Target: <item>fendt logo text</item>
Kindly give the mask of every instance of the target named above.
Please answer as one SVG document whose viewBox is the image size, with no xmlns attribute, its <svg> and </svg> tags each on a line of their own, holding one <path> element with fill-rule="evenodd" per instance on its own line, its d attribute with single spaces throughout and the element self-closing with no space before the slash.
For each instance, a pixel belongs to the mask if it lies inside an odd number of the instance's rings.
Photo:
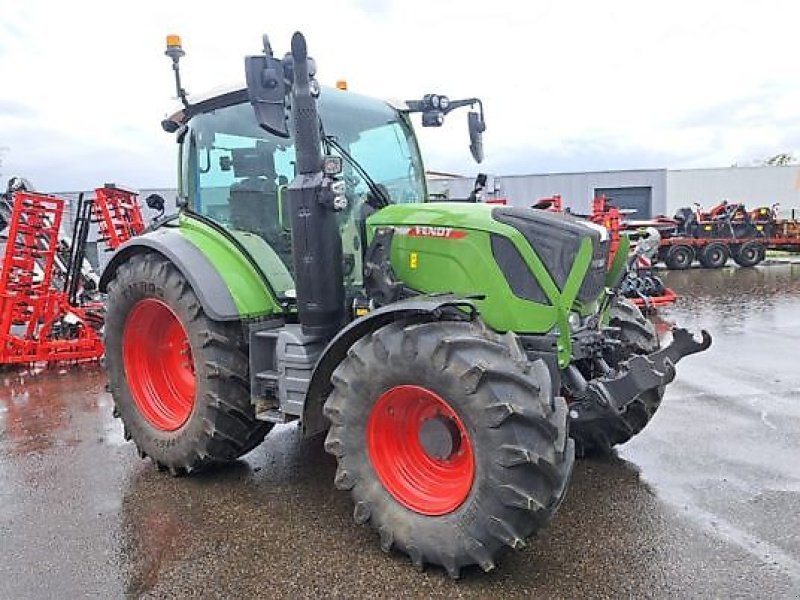
<svg viewBox="0 0 800 600">
<path fill-rule="evenodd" d="M 396 233 L 413 237 L 430 237 L 448 239 L 460 239 L 466 237 L 467 233 L 465 231 L 448 227 L 426 226 L 413 226 L 411 227 L 398 227 L 395 229 Z"/>
</svg>

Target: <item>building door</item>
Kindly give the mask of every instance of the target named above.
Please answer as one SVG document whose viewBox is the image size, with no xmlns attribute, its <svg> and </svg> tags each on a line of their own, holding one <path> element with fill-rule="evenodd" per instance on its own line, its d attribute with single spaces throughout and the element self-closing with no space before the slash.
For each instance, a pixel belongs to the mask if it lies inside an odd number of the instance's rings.
<svg viewBox="0 0 800 600">
<path fill-rule="evenodd" d="M 625 210 L 629 218 L 640 220 L 645 219 L 650 219 L 652 216 L 652 187 L 648 186 L 636 187 L 600 188 L 595 188 L 595 197 L 603 195 L 610 199 L 613 205 L 620 209 Z"/>
</svg>

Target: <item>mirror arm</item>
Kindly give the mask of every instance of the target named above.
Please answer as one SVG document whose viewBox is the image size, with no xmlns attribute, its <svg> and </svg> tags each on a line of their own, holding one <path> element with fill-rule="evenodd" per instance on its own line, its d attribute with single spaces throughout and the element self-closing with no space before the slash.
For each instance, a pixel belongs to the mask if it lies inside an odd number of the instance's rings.
<svg viewBox="0 0 800 600">
<path fill-rule="evenodd" d="M 483 108 L 482 101 L 478 98 L 468 98 L 470 99 L 455 100 L 451 100 L 447 108 L 442 111 L 445 115 L 458 108 L 468 106 L 471 108 L 476 104 L 478 104 L 479 109 L 482 121 L 483 119 Z"/>
<path fill-rule="evenodd" d="M 481 119 L 483 119 L 483 108 L 482 101 L 478 98 L 467 98 L 469 99 L 455 100 L 451 100 L 447 108 L 440 111 L 445 115 L 458 108 L 467 106 L 471 107 L 478 103 Z M 420 100 L 406 100 L 407 109 L 400 109 L 400 112 L 409 113 L 426 112 L 426 107 L 424 101 Z"/>
</svg>

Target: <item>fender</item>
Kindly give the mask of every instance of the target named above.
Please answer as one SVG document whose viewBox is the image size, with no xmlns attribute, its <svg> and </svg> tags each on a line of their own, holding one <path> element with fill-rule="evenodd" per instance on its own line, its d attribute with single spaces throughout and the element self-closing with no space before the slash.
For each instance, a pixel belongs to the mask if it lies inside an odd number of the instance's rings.
<svg viewBox="0 0 800 600">
<path fill-rule="evenodd" d="M 221 321 L 237 320 L 241 318 L 240 313 L 228 287 L 216 269 L 204 254 L 174 228 L 162 227 L 154 231 L 133 238 L 120 246 L 102 272 L 99 284 L 100 291 L 106 293 L 108 284 L 115 274 L 120 265 L 136 254 L 144 252 L 155 252 L 167 258 L 181 273 L 187 280 L 200 301 L 205 312 L 211 319 Z"/>
<path fill-rule="evenodd" d="M 474 320 L 478 315 L 478 311 L 471 299 L 448 294 L 414 296 L 377 309 L 351 322 L 334 337 L 322 352 L 313 372 L 304 404 L 302 420 L 304 435 L 309 437 L 325 431 L 329 427 L 323 413 L 323 403 L 332 389 L 330 378 L 338 364 L 345 358 L 350 347 L 358 340 L 383 326 L 400 319 L 418 318 L 423 321 L 444 320 Z"/>
</svg>

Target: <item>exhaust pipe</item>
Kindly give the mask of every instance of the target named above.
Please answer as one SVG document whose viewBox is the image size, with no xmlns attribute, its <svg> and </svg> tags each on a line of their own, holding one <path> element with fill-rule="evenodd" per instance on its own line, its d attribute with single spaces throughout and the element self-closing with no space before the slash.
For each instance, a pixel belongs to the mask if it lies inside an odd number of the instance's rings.
<svg viewBox="0 0 800 600">
<path fill-rule="evenodd" d="M 324 175 L 319 115 L 317 105 L 318 86 L 314 79 L 315 67 L 313 59 L 308 57 L 305 37 L 297 31 L 292 37 L 291 52 L 282 59 L 275 58 L 267 35 L 263 37 L 264 54 L 244 58 L 248 95 L 259 125 L 270 134 L 285 138 L 290 138 L 288 106 L 291 106 L 291 125 L 296 157 L 296 177 L 287 189 L 291 225 L 295 288 L 299 321 L 304 335 L 314 339 L 329 339 L 343 327 L 345 314 L 341 239 L 335 213 L 342 208 L 343 195 L 340 199 L 333 189 L 334 180 Z"/>
<path fill-rule="evenodd" d="M 297 31 L 292 37 L 291 54 L 293 81 L 291 92 L 291 104 L 297 175 L 288 188 L 288 200 L 291 218 L 293 263 L 299 321 L 304 334 L 310 337 L 329 339 L 343 326 L 345 316 L 342 245 L 335 210 L 322 200 L 326 190 L 322 165 L 320 125 L 316 96 L 313 87 L 313 61 L 308 59 L 305 37 Z"/>
</svg>

